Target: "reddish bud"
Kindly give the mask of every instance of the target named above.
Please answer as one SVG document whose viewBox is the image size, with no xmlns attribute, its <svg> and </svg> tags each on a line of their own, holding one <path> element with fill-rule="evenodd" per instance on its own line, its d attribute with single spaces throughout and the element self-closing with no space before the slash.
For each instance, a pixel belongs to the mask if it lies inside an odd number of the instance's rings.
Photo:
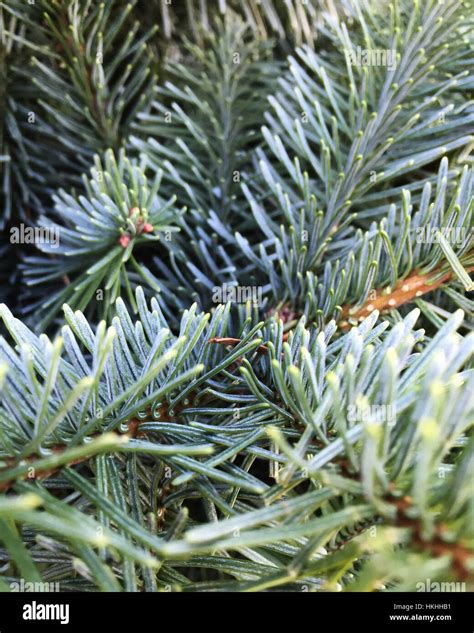
<svg viewBox="0 0 474 633">
<path fill-rule="evenodd" d="M 145 223 L 143 226 L 143 232 L 145 233 L 149 233 L 153 232 L 154 228 L 152 224 L 148 223 Z"/>
<path fill-rule="evenodd" d="M 121 246 L 125 249 L 129 245 L 131 237 L 127 234 L 122 234 L 124 235 L 121 235 L 118 241 Z"/>
</svg>

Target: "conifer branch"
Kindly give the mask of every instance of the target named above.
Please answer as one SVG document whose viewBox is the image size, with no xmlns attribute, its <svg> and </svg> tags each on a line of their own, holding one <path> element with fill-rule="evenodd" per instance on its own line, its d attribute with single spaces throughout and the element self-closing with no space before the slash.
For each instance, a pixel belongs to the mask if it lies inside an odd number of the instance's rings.
<svg viewBox="0 0 474 633">
<path fill-rule="evenodd" d="M 215 0 L 182 3 L 60 0 L 10 0 L 0 6 L 0 294 L 6 305 L 0 305 L 0 589 L 8 590 L 23 581 L 60 583 L 61 591 L 416 591 L 429 580 L 472 584 L 473 355 L 474 174 L 469 153 L 473 143 L 472 21 L 465 0 L 400 0 L 390 5 L 372 0 L 290 2 Z"/>
<path fill-rule="evenodd" d="M 356 322 L 363 321 L 369 314 L 375 310 L 383 314 L 385 311 L 395 309 L 408 304 L 428 293 L 433 292 L 452 280 L 455 274 L 453 270 L 446 271 L 445 266 L 440 269 L 436 269 L 428 273 L 423 274 L 417 273 L 413 273 L 404 279 L 398 281 L 394 288 L 387 288 L 373 292 L 374 296 L 370 299 L 361 307 L 357 307 L 345 306 L 342 308 L 340 326 L 345 329 L 351 324 L 348 318 Z M 474 265 L 466 269 L 467 274 L 474 271 Z"/>
</svg>

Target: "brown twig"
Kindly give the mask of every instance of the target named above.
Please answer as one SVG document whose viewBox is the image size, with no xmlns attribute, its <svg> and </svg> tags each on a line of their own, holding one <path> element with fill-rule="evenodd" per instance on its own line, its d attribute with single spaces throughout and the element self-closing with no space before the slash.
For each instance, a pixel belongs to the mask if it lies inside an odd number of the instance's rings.
<svg viewBox="0 0 474 633">
<path fill-rule="evenodd" d="M 40 481 L 48 478 L 58 473 L 66 466 L 71 466 L 83 463 L 88 460 L 91 456 L 84 456 L 65 464 L 53 468 L 44 470 L 40 469 L 32 473 L 28 471 L 19 478 L 24 479 Z M 148 417 L 144 419 L 133 418 L 127 423 L 128 428 L 126 432 L 120 435 L 133 439 L 145 437 L 147 433 L 140 429 L 141 425 L 149 421 Z M 159 417 L 159 421 L 173 422 L 177 421 L 176 415 L 180 413 L 185 407 L 182 405 L 175 408 L 171 416 L 166 402 L 158 409 Z M 14 484 L 16 480 L 8 480 L 0 483 L 0 493 L 8 491 Z M 6 460 L 7 466 L 0 470 L 0 472 L 5 471 L 18 465 L 18 458 L 14 457 Z M 40 455 L 33 454 L 22 460 L 34 467 L 35 460 L 40 459 Z M 50 447 L 52 451 L 57 454 L 67 450 L 68 446 L 60 444 Z M 100 437 L 101 433 L 95 433 L 90 437 L 95 438 Z M 151 411 L 149 411 L 149 415 L 153 420 Z"/>
<path fill-rule="evenodd" d="M 447 529 L 443 524 L 439 524 L 434 527 L 435 532 L 433 536 L 429 541 L 422 538 L 422 525 L 419 519 L 407 516 L 407 511 L 412 505 L 412 499 L 408 495 L 401 498 L 394 498 L 391 496 L 386 498 L 388 502 L 395 506 L 397 512 L 395 523 L 397 527 L 403 527 L 412 529 L 412 538 L 411 543 L 414 549 L 428 553 L 431 556 L 436 558 L 447 555 L 451 556 L 452 568 L 455 576 L 462 581 L 468 579 L 472 574 L 469 568 L 469 562 L 473 557 L 472 551 L 462 543 L 446 541 L 442 538 Z"/>
<path fill-rule="evenodd" d="M 229 337 L 213 337 L 208 340 L 208 343 L 219 344 L 226 345 L 235 346 L 241 342 L 241 339 L 237 338 Z M 264 344 L 257 346 L 257 351 L 264 354 L 268 353 L 268 349 Z"/>
<path fill-rule="evenodd" d="M 448 555 L 451 559 L 452 570 L 455 577 L 461 581 L 465 581 L 473 577 L 470 567 L 473 556 L 472 550 L 461 542 L 453 542 L 443 539 L 443 535 L 449 531 L 441 522 L 434 526 L 434 535 L 429 539 L 424 539 L 422 533 L 422 523 L 418 518 L 410 517 L 407 511 L 412 507 L 413 503 L 411 496 L 395 497 L 392 490 L 383 500 L 395 507 L 396 511 L 394 523 L 395 527 L 411 529 L 410 545 L 415 551 L 428 553 L 430 557 L 437 558 Z M 356 533 L 338 544 L 338 550 L 370 526 L 363 525 Z M 352 473 L 349 478 L 355 479 Z M 345 469 L 342 467 L 343 474 Z"/>
<path fill-rule="evenodd" d="M 454 271 L 450 270 L 441 275 L 439 268 L 433 271 L 423 275 L 415 272 L 406 278 L 398 282 L 391 291 L 387 292 L 387 289 L 381 289 L 375 290 L 375 297 L 370 299 L 361 307 L 355 310 L 349 305 L 344 306 L 341 313 L 341 321 L 339 324 L 342 329 L 347 329 L 351 325 L 350 320 L 361 322 L 375 310 L 377 310 L 381 313 L 388 310 L 397 308 L 418 298 L 429 292 L 436 290 L 446 282 L 451 280 L 454 275 Z M 467 273 L 474 272 L 474 266 L 467 268 Z"/>
<path fill-rule="evenodd" d="M 88 460 L 91 456 L 83 456 L 66 464 L 61 465 L 50 469 L 40 469 L 36 470 L 34 467 L 35 460 L 40 459 L 39 455 L 34 453 L 23 459 L 24 462 L 31 465 L 33 472 L 27 472 L 18 478 L 38 481 L 46 479 L 58 473 L 63 467 L 76 465 L 84 462 Z M 129 422 L 129 430 L 124 435 L 132 438 L 139 437 L 137 430 L 138 425 L 142 422 L 134 419 Z M 0 482 L 0 493 L 8 491 L 14 484 L 16 479 Z M 18 465 L 18 458 L 10 458 L 6 460 L 7 462 L 7 467 L 0 469 L 0 472 L 5 471 Z M 67 450 L 68 445 L 56 445 L 50 448 L 54 453 L 59 454 Z M 100 437 L 100 433 L 95 433 L 90 437 L 95 438 Z"/>
</svg>

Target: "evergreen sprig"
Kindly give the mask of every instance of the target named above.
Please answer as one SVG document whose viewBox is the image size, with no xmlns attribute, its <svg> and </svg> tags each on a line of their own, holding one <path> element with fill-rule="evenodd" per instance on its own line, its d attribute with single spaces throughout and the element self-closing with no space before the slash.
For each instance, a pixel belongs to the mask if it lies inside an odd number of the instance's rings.
<svg viewBox="0 0 474 633">
<path fill-rule="evenodd" d="M 31 73 L 36 87 L 35 120 L 35 142 L 29 149 L 37 169 L 47 174 L 43 181 L 43 196 L 51 195 L 57 188 L 72 185 L 81 186 L 80 175 L 89 167 L 94 155 L 109 148 L 118 151 L 124 144 L 137 112 L 147 106 L 156 77 L 156 62 L 147 44 L 156 27 L 138 37 L 139 22 L 130 20 L 137 0 L 124 5 L 120 2 L 82 3 L 77 0 L 40 0 L 25 7 L 26 3 L 13 1 L 6 9 L 28 29 L 28 37 L 18 38 L 30 52 L 30 68 L 19 69 L 22 80 L 30 83 Z"/>
<path fill-rule="evenodd" d="M 337 258 L 328 256 L 320 275 L 315 274 L 318 270 L 318 261 L 327 244 L 324 238 L 324 214 L 313 206 L 310 212 L 296 212 L 273 180 L 274 189 L 277 193 L 286 217 L 286 225 L 278 226 L 250 193 L 249 197 L 255 219 L 266 238 L 255 253 L 247 240 L 237 233 L 237 238 L 248 258 L 265 273 L 265 277 L 270 280 L 273 299 L 281 308 L 287 304 L 321 323 L 328 319 L 355 314 L 362 319 L 367 315 L 359 310 L 366 303 L 369 307 L 376 294 L 386 296 L 384 308 L 391 310 L 413 299 L 410 293 L 412 279 L 423 277 L 424 285 L 419 282 L 414 295 L 418 297 L 438 287 L 437 280 L 448 281 L 467 291 L 472 290 L 472 282 L 467 272 L 473 270 L 473 173 L 466 167 L 458 180 L 451 179 L 451 187 L 457 182 L 457 187 L 447 202 L 448 162 L 445 157 L 440 165 L 433 199 L 431 182 L 425 183 L 417 210 L 413 211 L 412 198 L 409 190 L 403 190 L 401 205 L 390 204 L 387 215 L 379 223 L 373 221 L 368 231 L 357 229 L 352 239 L 338 241 Z M 401 296 L 396 299 L 391 295 L 396 288 L 401 290 Z M 454 238 L 452 247 L 445 235 Z M 467 307 L 464 298 L 459 293 L 459 300 Z"/>
<path fill-rule="evenodd" d="M 272 90 L 278 65 L 269 58 L 269 46 L 249 39 L 249 26 L 236 17 L 231 17 L 217 24 L 216 33 L 204 34 L 200 44 L 187 42 L 184 62 L 169 62 L 164 69 L 167 79 L 163 87 L 157 86 L 150 111 L 139 115 L 132 143 L 155 169 L 165 168 L 165 182 L 172 191 L 178 191 L 180 202 L 207 217 L 213 212 L 224 222 L 234 226 L 242 204 L 241 180 L 247 178 L 252 165 L 252 149 L 258 141 L 257 132 L 263 118 L 267 96 Z"/>
<path fill-rule="evenodd" d="M 159 194 L 162 174 L 158 174 L 150 183 L 140 167 L 132 164 L 121 149 L 117 162 L 113 150 L 108 150 L 103 161 L 96 155 L 90 178 L 83 177 L 85 195 L 72 196 L 61 190 L 54 198 L 55 204 L 54 213 L 39 218 L 37 226 L 45 229 L 46 240 L 38 246 L 49 258 L 33 256 L 26 259 L 25 278 L 27 285 L 37 285 L 62 280 L 65 287 L 55 293 L 45 301 L 41 300 L 39 314 L 44 315 L 40 327 L 47 325 L 55 316 L 64 301 L 68 301 L 74 309 L 86 307 L 93 295 L 97 301 L 99 315 L 107 316 L 110 306 L 125 288 L 133 302 L 126 270 L 127 265 L 137 268 L 136 251 L 146 245 L 166 237 L 170 238 L 172 232 L 179 230 L 179 220 L 181 213 L 174 206 L 175 199 L 164 200 Z"/>
</svg>

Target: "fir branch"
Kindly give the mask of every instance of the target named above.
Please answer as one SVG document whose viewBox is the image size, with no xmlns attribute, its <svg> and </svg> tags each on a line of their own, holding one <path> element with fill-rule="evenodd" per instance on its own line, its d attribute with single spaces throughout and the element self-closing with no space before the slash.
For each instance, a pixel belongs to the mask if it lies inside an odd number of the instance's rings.
<svg viewBox="0 0 474 633">
<path fill-rule="evenodd" d="M 273 77 L 279 66 L 269 60 L 269 47 L 249 39 L 248 25 L 235 17 L 228 16 L 218 24 L 215 32 L 201 34 L 204 41 L 200 44 L 187 43 L 187 63 L 168 63 L 165 70 L 169 78 L 164 87 L 157 88 L 150 112 L 141 113 L 135 129 L 137 136 L 131 138 L 132 143 L 145 157 L 155 170 L 163 169 L 165 173 L 164 184 L 174 192 L 178 191 L 179 202 L 207 217 L 212 210 L 224 223 L 233 220 L 232 216 L 238 214 L 241 197 L 240 182 L 251 168 L 252 160 L 250 151 L 255 145 L 256 132 L 262 122 L 267 96 L 273 86 Z"/>
<path fill-rule="evenodd" d="M 36 142 L 28 147 L 36 168 L 48 175 L 44 183 L 45 195 L 53 193 L 55 188 L 81 184 L 79 176 L 90 164 L 94 155 L 109 148 L 117 151 L 124 145 L 137 112 L 147 106 L 156 77 L 156 64 L 147 43 L 157 27 L 136 38 L 139 27 L 138 22 L 131 23 L 130 16 L 136 0 L 128 3 L 125 7 L 119 2 L 83 4 L 75 0 L 39 0 L 25 9 L 14 4 L 9 11 L 28 26 L 33 25 L 36 30 L 35 38 L 21 40 L 31 51 L 31 69 L 21 71 L 25 81 L 34 73 L 33 82 L 37 89 L 36 124 Z"/>
<path fill-rule="evenodd" d="M 353 309 L 349 306 L 342 307 L 340 327 L 345 328 L 349 326 L 348 316 L 356 322 L 364 320 L 369 314 L 375 310 L 382 313 L 386 310 L 391 310 L 412 302 L 417 298 L 422 296 L 435 290 L 451 280 L 454 275 L 454 271 L 450 270 L 443 272 L 443 270 L 436 269 L 430 273 L 424 274 L 414 273 L 402 280 L 398 281 L 396 285 L 393 289 L 389 288 L 374 292 L 374 296 L 362 307 Z M 474 272 L 474 266 L 472 266 L 465 271 L 469 273 Z"/>
<path fill-rule="evenodd" d="M 324 267 L 320 268 L 317 263 L 322 252 L 331 241 L 323 241 L 323 213 L 313 205 L 310 212 L 295 212 L 282 194 L 281 200 L 289 224 L 277 227 L 261 205 L 250 196 L 254 217 L 267 238 L 256 252 L 244 237 L 237 233 L 236 238 L 246 256 L 270 280 L 270 288 L 279 313 L 283 309 L 295 315 L 303 313 L 308 319 L 316 319 L 321 326 L 331 318 L 340 319 L 348 316 L 351 309 L 354 314 L 373 299 L 387 296 L 387 304 L 380 298 L 380 308 L 397 308 L 396 304 L 389 304 L 391 290 L 409 284 L 409 278 L 427 274 L 429 280 L 443 276 L 443 281 L 431 289 L 460 279 L 468 291 L 470 282 L 467 271 L 472 269 L 472 229 L 474 206 L 472 191 L 474 179 L 472 170 L 465 167 L 453 190 L 449 202 L 446 197 L 448 170 L 448 160 L 443 158 L 439 167 L 435 193 L 429 183 L 424 185 L 422 197 L 414 213 L 410 191 L 403 190 L 400 208 L 390 204 L 385 218 L 378 224 L 374 222 L 364 234 L 360 229 L 335 244 L 339 245 L 337 259 L 327 258 Z M 449 237 L 454 246 L 443 242 L 443 233 Z M 408 292 L 406 299 L 417 299 L 416 290 L 413 298 Z M 449 274 L 448 263 L 454 274 Z"/>
<path fill-rule="evenodd" d="M 61 280 L 67 287 L 55 291 L 46 301 L 40 300 L 37 313 L 41 318 L 40 327 L 45 327 L 54 319 L 62 304 L 67 301 L 75 309 L 85 308 L 93 295 L 97 299 L 100 318 L 108 315 L 110 306 L 124 290 L 131 302 L 135 306 L 126 269 L 131 264 L 136 266 L 137 249 L 179 230 L 179 220 L 181 212 L 174 208 L 174 199 L 165 200 L 159 194 L 161 175 L 157 175 L 153 181 L 149 182 L 140 168 L 129 161 L 122 150 L 117 159 L 110 149 L 105 155 L 104 162 L 96 155 L 90 179 L 83 176 L 85 196 L 72 196 L 63 191 L 54 197 L 56 222 L 49 216 L 42 216 L 38 222 L 49 238 L 38 244 L 38 248 L 49 257 L 26 257 L 25 274 L 26 283 L 32 287 Z"/>
</svg>

